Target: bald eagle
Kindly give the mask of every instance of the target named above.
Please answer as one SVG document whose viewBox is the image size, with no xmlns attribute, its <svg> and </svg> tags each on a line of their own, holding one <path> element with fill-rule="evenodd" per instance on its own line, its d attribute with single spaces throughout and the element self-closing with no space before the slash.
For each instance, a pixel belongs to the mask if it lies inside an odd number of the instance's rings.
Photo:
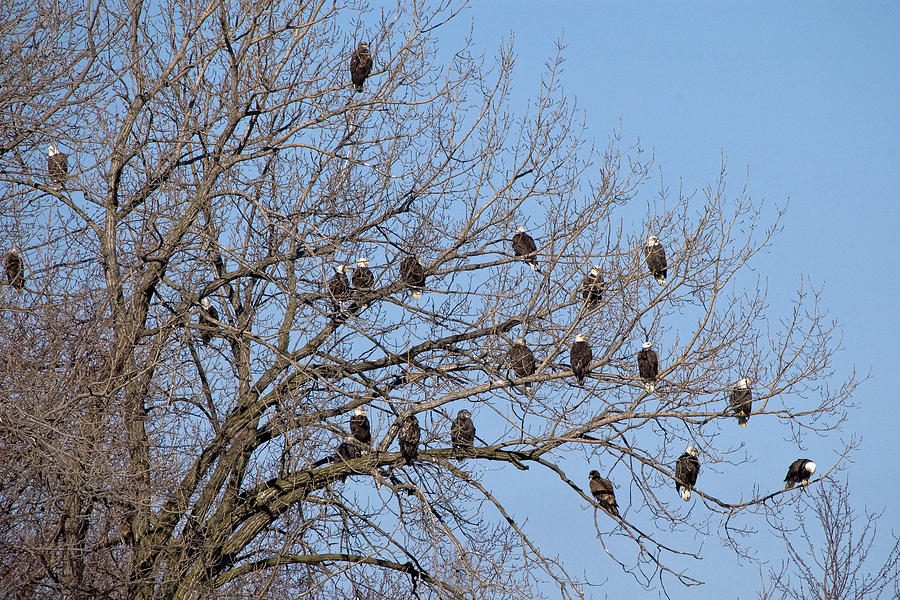
<svg viewBox="0 0 900 600">
<path fill-rule="evenodd" d="M 68 155 L 60 152 L 55 145 L 50 145 L 48 149 L 47 169 L 51 180 L 55 186 L 62 188 L 66 182 L 68 167 Z"/>
<path fill-rule="evenodd" d="M 752 409 L 752 397 L 751 380 L 747 378 L 743 378 L 737 382 L 736 387 L 732 390 L 730 402 L 732 408 L 737 416 L 739 426 L 746 427 L 748 423 Z"/>
<path fill-rule="evenodd" d="M 367 42 L 364 41 L 359 43 L 357 49 L 352 53 L 349 64 L 352 82 L 357 92 L 362 92 L 364 83 L 371 71 L 373 64 L 373 59 Z"/>
<path fill-rule="evenodd" d="M 5 272 L 8 284 L 14 289 L 18 291 L 22 291 L 25 285 L 24 264 L 19 251 L 17 248 L 11 248 L 5 256 L 4 264 Z"/>
<path fill-rule="evenodd" d="M 199 313 L 199 317 L 198 324 L 212 329 L 217 327 L 215 321 L 218 321 L 219 317 L 217 310 L 212 304 L 208 297 L 201 298 L 201 307 Z M 212 333 L 208 331 L 201 331 L 200 338 L 204 345 L 208 345 L 212 337 Z"/>
<path fill-rule="evenodd" d="M 688 446 L 683 454 L 677 460 L 675 469 L 676 489 L 680 494 L 684 501 L 689 501 L 691 496 L 691 489 L 695 486 L 700 468 L 699 460 L 697 459 L 698 453 L 697 449 L 692 446 Z"/>
<path fill-rule="evenodd" d="M 338 446 L 336 452 L 337 459 L 345 461 L 356 459 L 361 457 L 361 448 L 355 438 L 351 436 L 346 436 Z"/>
<path fill-rule="evenodd" d="M 370 424 L 364 406 L 358 406 L 355 410 L 349 421 L 349 427 L 351 435 L 360 445 L 365 453 L 371 447 L 372 439 Z"/>
<path fill-rule="evenodd" d="M 570 350 L 570 364 L 577 381 L 579 385 L 583 385 L 585 377 L 590 373 L 590 364 L 593 358 L 592 351 L 587 342 L 584 334 L 578 334 Z"/>
<path fill-rule="evenodd" d="M 524 257 L 524 261 L 535 271 L 538 271 L 537 264 L 537 249 L 534 239 L 528 234 L 523 226 L 519 226 L 512 239 L 512 243 L 514 255 Z"/>
<path fill-rule="evenodd" d="M 536 370 L 536 361 L 532 352 L 525 343 L 524 338 L 518 338 L 510 348 L 508 355 L 509 364 L 517 377 L 527 377 L 534 374 Z M 526 392 L 531 392 L 531 385 L 525 387 Z"/>
<path fill-rule="evenodd" d="M 346 270 L 345 265 L 339 264 L 335 268 L 335 273 L 328 283 L 328 290 L 332 300 L 334 312 L 340 311 L 342 305 L 342 301 L 348 298 L 350 294 L 350 282 L 345 272 Z"/>
<path fill-rule="evenodd" d="M 400 452 L 407 465 L 412 465 L 418 454 L 418 446 L 420 439 L 420 427 L 417 418 L 413 415 L 409 415 L 403 421 L 400 426 L 398 434 L 398 440 L 400 448 Z"/>
<path fill-rule="evenodd" d="M 582 287 L 582 293 L 585 304 L 589 309 L 594 307 L 601 302 L 604 284 L 599 267 L 593 266 L 584 280 Z"/>
<path fill-rule="evenodd" d="M 451 425 L 450 434 L 451 442 L 454 452 L 457 457 L 470 453 L 474 447 L 474 442 L 476 430 L 473 422 L 471 418 L 471 413 L 464 409 L 459 411 L 456 418 Z"/>
<path fill-rule="evenodd" d="M 655 391 L 655 385 L 658 375 L 659 367 L 657 354 L 652 348 L 652 342 L 644 342 L 641 350 L 637 352 L 637 357 L 640 377 L 646 381 L 645 387 L 649 393 Z"/>
<path fill-rule="evenodd" d="M 790 465 L 785 480 L 785 489 L 790 489 L 799 483 L 803 486 L 808 485 L 810 479 L 815 472 L 816 468 L 816 464 L 812 461 L 808 459 L 797 459 Z"/>
<path fill-rule="evenodd" d="M 401 277 L 406 284 L 412 291 L 413 298 L 417 300 L 421 297 L 426 284 L 426 274 L 424 266 L 420 263 L 414 255 L 405 258 L 400 265 L 400 271 Z"/>
<path fill-rule="evenodd" d="M 590 484 L 590 491 L 600 506 L 609 514 L 619 517 L 618 505 L 615 498 L 613 484 L 607 479 L 603 478 L 597 470 L 593 470 L 589 472 Z"/>
<path fill-rule="evenodd" d="M 373 273 L 368 267 L 369 263 L 368 259 L 364 257 L 360 257 L 356 263 L 356 269 L 354 269 L 352 276 L 352 284 L 354 289 L 362 291 L 369 291 L 373 289 L 375 281 Z"/>
<path fill-rule="evenodd" d="M 667 263 L 664 248 L 657 237 L 653 235 L 649 236 L 645 247 L 646 263 L 651 273 L 660 285 L 665 285 L 667 276 Z"/>
<path fill-rule="evenodd" d="M 359 444 L 358 441 L 351 436 L 346 436 L 336 449 L 336 456 L 334 462 L 347 461 L 360 458 L 362 454 L 362 449 Z M 343 483 L 346 479 L 346 476 L 342 475 L 339 480 Z"/>
</svg>

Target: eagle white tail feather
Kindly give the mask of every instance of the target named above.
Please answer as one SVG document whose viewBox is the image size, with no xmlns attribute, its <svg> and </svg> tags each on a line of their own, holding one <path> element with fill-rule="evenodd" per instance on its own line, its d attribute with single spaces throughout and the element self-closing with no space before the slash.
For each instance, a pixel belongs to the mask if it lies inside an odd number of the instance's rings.
<svg viewBox="0 0 900 600">
<path fill-rule="evenodd" d="M 653 393 L 655 390 L 655 385 L 652 383 L 645 383 L 645 388 L 648 393 Z"/>
<path fill-rule="evenodd" d="M 533 262 L 528 262 L 528 264 L 532 269 L 534 272 L 538 271 L 537 265 Z"/>
<path fill-rule="evenodd" d="M 418 300 L 422 297 L 422 291 L 421 291 L 416 290 L 412 292 L 412 295 L 413 299 Z"/>
<path fill-rule="evenodd" d="M 739 426 L 744 428 L 747 427 L 748 423 L 747 419 L 743 421 L 739 421 Z"/>
<path fill-rule="evenodd" d="M 681 496 L 684 501 L 689 501 L 691 496 L 691 491 L 688 489 L 683 487 L 681 490 Z"/>
<path fill-rule="evenodd" d="M 657 282 L 661 285 L 665 285 L 666 281 L 666 277 L 662 275 L 656 275 L 655 278 Z"/>
</svg>

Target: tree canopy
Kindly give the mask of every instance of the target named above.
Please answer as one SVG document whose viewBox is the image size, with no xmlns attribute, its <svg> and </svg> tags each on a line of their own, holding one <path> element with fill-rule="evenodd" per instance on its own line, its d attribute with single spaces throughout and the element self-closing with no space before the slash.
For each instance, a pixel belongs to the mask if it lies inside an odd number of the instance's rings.
<svg viewBox="0 0 900 600">
<path fill-rule="evenodd" d="M 751 263 L 778 230 L 778 221 L 745 191 L 726 193 L 725 172 L 702 192 L 647 195 L 652 159 L 614 134 L 600 149 L 584 132 L 583 117 L 559 85 L 560 54 L 539 74 L 517 73 L 517 84 L 538 89 L 524 112 L 509 106 L 515 58 L 511 43 L 490 58 L 469 43 L 442 39 L 442 28 L 462 7 L 409 1 L 381 13 L 355 2 L 102 1 L 94 4 L 15 0 L 0 7 L 0 163 L 2 240 L 21 257 L 24 286 L 0 286 L 0 437 L 2 486 L 0 572 L 11 597 L 116 598 L 537 598 L 548 579 L 567 597 L 579 597 L 583 582 L 537 545 L 509 507 L 535 470 L 551 471 L 568 494 L 566 510 L 594 505 L 598 548 L 649 587 L 657 579 L 697 582 L 673 562 L 697 552 L 673 531 L 715 532 L 740 552 L 745 542 L 732 534 L 756 514 L 778 508 L 756 487 L 725 498 L 703 484 L 711 469 L 747 460 L 722 431 L 739 428 L 731 394 L 741 378 L 752 381 L 751 423 L 776 419 L 789 435 L 837 429 L 856 381 L 835 382 L 829 362 L 840 341 L 814 290 L 799 289 L 792 313 L 773 315 Z M 700 472 L 689 504 L 675 490 L 675 462 L 690 444 L 699 451 Z M 470 410 L 476 430 L 473 448 L 452 448 L 450 426 L 460 410 Z M 597 504 L 587 474 L 593 470 L 613 484 L 620 517 Z M 406 464 L 397 437 L 409 416 L 421 425 L 417 457 Z M 373 446 L 355 446 L 348 421 L 359 406 L 367 408 Z M 583 385 L 574 376 L 569 352 L 580 334 L 592 350 Z M 361 85 L 351 78 L 351 56 L 362 41 L 370 46 L 372 69 Z M 492 491 L 483 482 L 488 465 L 511 471 L 522 488 Z M 637 354 L 648 340 L 659 356 L 653 386 L 639 372 Z M 518 374 L 509 351 L 520 337 L 534 356 L 532 374 Z M 650 235 L 665 247 L 665 282 L 647 267 Z M 535 253 L 516 256 L 512 239 L 520 226 L 535 240 Z M 371 290 L 354 283 L 363 257 L 374 278 Z M 65 167 L 47 161 L 51 143 L 66 157 Z"/>
</svg>

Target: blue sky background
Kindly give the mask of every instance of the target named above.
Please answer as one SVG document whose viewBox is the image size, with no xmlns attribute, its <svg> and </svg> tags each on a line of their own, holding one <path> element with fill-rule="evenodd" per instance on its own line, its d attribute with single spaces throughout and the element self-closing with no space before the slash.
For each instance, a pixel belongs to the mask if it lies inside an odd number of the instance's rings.
<svg viewBox="0 0 900 600">
<path fill-rule="evenodd" d="M 856 404 L 842 430 L 825 439 L 807 438 L 804 449 L 796 448 L 780 424 L 753 420 L 745 433 L 753 463 L 741 469 L 765 490 L 778 490 L 788 463 L 806 454 L 823 466 L 831 465 L 843 439 L 856 432 L 863 440 L 847 473 L 857 510 L 884 510 L 874 563 L 886 553 L 890 529 L 900 522 L 900 458 L 896 450 L 895 346 L 900 334 L 895 308 L 900 290 L 897 277 L 884 259 L 896 252 L 900 186 L 900 4 L 856 3 L 590 2 L 533 2 L 479 1 L 440 35 L 454 48 L 473 23 L 475 46 L 491 57 L 512 31 L 517 59 L 513 101 L 522 105 L 537 93 L 539 76 L 560 37 L 566 44 L 563 88 L 586 112 L 589 131 L 601 148 L 610 133 L 621 125 L 623 145 L 638 140 L 654 154 L 668 186 L 698 191 L 717 177 L 723 152 L 727 155 L 729 198 L 738 194 L 749 172 L 750 194 L 772 206 L 790 204 L 774 246 L 754 262 L 755 272 L 768 279 L 770 307 L 774 315 L 788 314 L 790 300 L 804 278 L 824 290 L 824 306 L 843 328 L 843 350 L 834 358 L 835 385 L 853 371 L 872 376 L 853 396 Z M 527 499 L 512 506 L 517 517 L 550 554 L 558 554 L 572 574 L 585 573 L 606 585 L 586 592 L 592 599 L 635 593 L 652 597 L 608 559 L 593 535 L 593 509 L 578 506 L 554 477 L 534 473 L 527 479 L 498 477 L 497 481 L 520 483 Z M 689 591 L 670 581 L 668 588 L 672 598 L 753 598 L 760 585 L 759 566 L 741 561 L 715 539 L 691 539 L 691 544 L 703 544 L 703 561 L 684 564 L 706 585 Z M 755 524 L 764 531 L 750 541 L 761 557 L 779 562 L 785 552 L 765 531 L 766 523 L 760 518 Z M 639 197 L 649 202 L 658 191 L 658 180 L 642 187 Z M 545 508 L 558 497 L 572 512 L 553 514 Z M 633 521 L 645 524 L 639 512 Z"/>
</svg>

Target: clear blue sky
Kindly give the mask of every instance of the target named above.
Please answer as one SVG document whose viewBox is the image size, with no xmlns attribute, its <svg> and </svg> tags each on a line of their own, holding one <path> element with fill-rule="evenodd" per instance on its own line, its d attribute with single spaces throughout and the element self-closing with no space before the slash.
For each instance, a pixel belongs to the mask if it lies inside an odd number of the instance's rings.
<svg viewBox="0 0 900 600">
<path fill-rule="evenodd" d="M 791 200 L 783 229 L 770 252 L 754 263 L 758 273 L 768 278 L 771 310 L 784 315 L 790 297 L 803 277 L 824 288 L 825 306 L 843 328 L 843 347 L 834 364 L 836 385 L 853 369 L 873 376 L 854 396 L 857 404 L 843 430 L 826 439 L 811 439 L 802 451 L 791 444 L 775 424 L 752 423 L 746 431 L 750 452 L 761 456 L 744 471 L 768 489 L 777 489 L 789 461 L 806 453 L 823 465 L 832 464 L 833 453 L 852 432 L 862 436 L 862 448 L 854 454 L 849 476 L 856 508 L 884 509 L 881 536 L 900 523 L 900 462 L 896 448 L 896 365 L 892 359 L 900 334 L 895 308 L 900 292 L 897 274 L 886 266 L 886 258 L 896 252 L 900 182 L 900 4 L 855 3 L 591 2 L 530 2 L 492 1 L 478 3 L 463 14 L 461 21 L 441 34 L 451 48 L 474 21 L 476 46 L 493 55 L 503 38 L 514 32 L 517 56 L 515 100 L 536 95 L 539 75 L 559 36 L 566 42 L 564 87 L 586 112 L 589 128 L 601 147 L 621 121 L 624 143 L 638 139 L 654 152 L 668 185 L 699 189 L 717 177 L 722 153 L 727 153 L 729 188 L 737 194 L 749 167 L 751 196 L 779 205 Z M 607 585 L 586 594 L 596 599 L 634 593 L 651 598 L 607 558 L 593 536 L 592 512 L 576 507 L 570 494 L 563 495 L 572 512 L 553 519 L 528 502 L 516 511 L 528 530 L 576 574 L 585 571 Z M 671 598 L 753 598 L 760 581 L 757 566 L 741 567 L 737 558 L 713 537 L 704 543 L 702 562 L 689 564 L 692 574 L 708 583 L 691 591 L 669 584 Z M 779 561 L 784 551 L 763 533 L 750 542 L 761 554 Z M 545 481 L 537 475 L 530 481 L 519 480 L 531 490 Z M 649 199 L 658 189 L 651 183 L 642 190 Z"/>
</svg>

